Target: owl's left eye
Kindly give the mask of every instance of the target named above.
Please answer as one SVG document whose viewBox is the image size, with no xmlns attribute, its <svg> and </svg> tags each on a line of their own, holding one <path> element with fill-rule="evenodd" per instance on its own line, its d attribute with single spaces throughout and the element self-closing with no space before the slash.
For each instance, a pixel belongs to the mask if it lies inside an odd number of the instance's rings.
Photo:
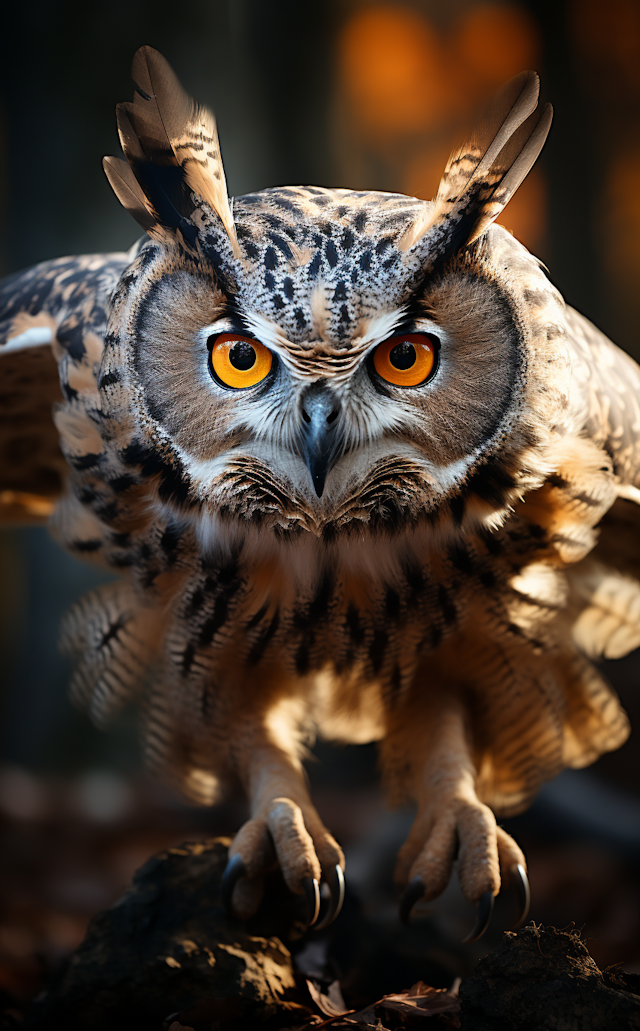
<svg viewBox="0 0 640 1031">
<path fill-rule="evenodd" d="M 236 389 L 243 389 L 254 386 L 263 380 L 271 370 L 274 356 L 265 346 L 255 339 L 234 333 L 222 333 L 210 339 L 212 343 L 209 360 L 210 370 L 215 379 L 224 385 Z"/>
<path fill-rule="evenodd" d="M 385 381 L 398 386 L 417 386 L 426 382 L 435 371 L 437 354 L 437 339 L 425 333 L 403 333 L 392 337 L 378 346 L 373 353 L 373 365 L 378 375 Z"/>
</svg>

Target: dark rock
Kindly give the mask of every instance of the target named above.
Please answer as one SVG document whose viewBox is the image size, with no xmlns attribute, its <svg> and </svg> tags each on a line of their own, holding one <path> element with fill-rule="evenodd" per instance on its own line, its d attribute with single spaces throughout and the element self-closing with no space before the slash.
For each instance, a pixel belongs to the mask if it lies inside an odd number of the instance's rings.
<svg viewBox="0 0 640 1031">
<path fill-rule="evenodd" d="M 480 962 L 472 975 L 462 982 L 459 993 L 463 1031 L 611 1031 L 617 1029 L 640 1031 L 640 998 L 636 994 L 635 978 L 616 969 L 600 972 L 577 931 L 566 932 L 550 927 L 528 926 L 515 933 L 507 932 L 500 946 Z"/>
<path fill-rule="evenodd" d="M 172 1022 L 211 1029 L 271 1024 L 280 1027 L 292 1021 L 297 1006 L 287 1009 L 283 997 L 296 986 L 290 952 L 273 930 L 292 938 L 300 931 L 297 901 L 277 878 L 271 885 L 259 919 L 246 924 L 227 918 L 221 907 L 219 885 L 227 860 L 228 841 L 215 839 L 171 848 L 151 858 L 135 875 L 132 886 L 112 908 L 98 914 L 90 923 L 86 937 L 51 990 L 35 1004 L 25 1026 L 34 1029 L 63 1028 L 67 1031 L 148 1031 L 158 1031 Z"/>
</svg>

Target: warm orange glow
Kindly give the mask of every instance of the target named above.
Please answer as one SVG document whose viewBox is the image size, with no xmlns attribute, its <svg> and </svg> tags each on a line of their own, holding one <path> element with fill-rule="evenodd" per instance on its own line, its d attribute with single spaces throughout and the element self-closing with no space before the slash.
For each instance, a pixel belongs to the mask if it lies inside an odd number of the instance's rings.
<svg viewBox="0 0 640 1031">
<path fill-rule="evenodd" d="M 50 517 L 54 508 L 54 500 L 44 496 L 23 492 L 8 490 L 0 491 L 0 525 L 10 524 L 14 519 L 18 525 L 25 521 L 44 521 Z"/>
<path fill-rule="evenodd" d="M 226 385 L 238 389 L 245 389 L 255 385 L 264 379 L 271 369 L 273 357 L 270 351 L 257 340 L 237 334 L 230 333 L 218 335 L 211 352 L 211 366 L 217 378 Z"/>
<path fill-rule="evenodd" d="M 435 346 L 426 334 L 399 334 L 379 345 L 374 352 L 373 360 L 375 369 L 379 376 L 386 381 L 399 386 L 416 386 L 421 384 L 427 379 L 433 368 L 435 359 Z"/>
<path fill-rule="evenodd" d="M 523 70 L 536 68 L 540 60 L 540 40 L 537 26 L 529 14 L 520 8 L 501 5 L 488 4 L 474 8 L 460 20 L 453 41 L 457 71 L 476 83 L 492 91 Z"/>
<path fill-rule="evenodd" d="M 443 59 L 443 45 L 437 34 L 417 11 L 405 7 L 388 5 L 367 8 L 353 15 L 347 22 L 340 35 L 338 53 L 341 76 L 356 117 L 365 132 L 387 138 L 389 133 L 401 133 L 423 129 L 441 121 L 449 112 L 447 77 Z"/>
</svg>

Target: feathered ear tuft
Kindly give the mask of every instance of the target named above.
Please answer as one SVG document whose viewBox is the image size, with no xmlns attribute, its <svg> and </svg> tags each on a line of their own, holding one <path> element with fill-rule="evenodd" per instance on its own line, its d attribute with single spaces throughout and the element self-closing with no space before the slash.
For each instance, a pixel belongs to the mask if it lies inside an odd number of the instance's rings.
<svg viewBox="0 0 640 1031">
<path fill-rule="evenodd" d="M 549 103 L 538 110 L 539 80 L 536 73 L 529 71 L 516 76 L 501 89 L 482 122 L 462 146 L 448 161 L 433 207 L 405 233 L 399 247 L 406 252 L 418 246 L 427 248 L 435 260 L 445 259 L 481 236 L 500 213 L 530 170 L 538 156 L 546 139 L 552 119 L 552 109 Z"/>
<path fill-rule="evenodd" d="M 240 255 L 224 174 L 215 120 L 210 112 L 196 105 L 184 90 L 166 60 L 150 46 L 144 46 L 137 51 L 133 59 L 132 74 L 136 87 L 133 103 L 121 104 L 116 108 L 119 134 L 126 161 L 109 157 L 104 159 L 105 173 L 118 198 L 144 229 L 153 234 L 179 230 L 187 241 L 193 242 L 203 224 L 197 210 L 204 201 L 220 219 L 236 258 Z"/>
</svg>

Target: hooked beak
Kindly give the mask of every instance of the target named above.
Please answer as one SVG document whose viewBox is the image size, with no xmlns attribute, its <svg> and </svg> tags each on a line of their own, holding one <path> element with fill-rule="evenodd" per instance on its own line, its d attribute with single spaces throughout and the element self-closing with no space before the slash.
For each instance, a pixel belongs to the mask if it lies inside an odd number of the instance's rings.
<svg viewBox="0 0 640 1031">
<path fill-rule="evenodd" d="M 323 493 L 326 477 L 332 466 L 337 455 L 337 434 L 336 429 L 341 402 L 326 388 L 311 387 L 304 397 L 301 404 L 302 425 L 301 444 L 302 454 L 309 470 L 317 497 L 321 497 Z"/>
</svg>

